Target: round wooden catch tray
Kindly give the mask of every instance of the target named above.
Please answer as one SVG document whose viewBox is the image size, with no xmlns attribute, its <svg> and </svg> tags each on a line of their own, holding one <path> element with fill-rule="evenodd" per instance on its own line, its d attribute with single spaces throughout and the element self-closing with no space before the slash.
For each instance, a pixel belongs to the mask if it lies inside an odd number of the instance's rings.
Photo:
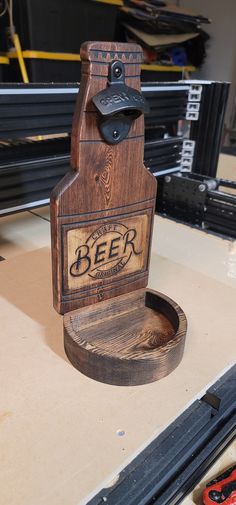
<svg viewBox="0 0 236 505">
<path fill-rule="evenodd" d="M 153 382 L 169 374 L 180 362 L 183 354 L 187 324 L 186 317 L 183 311 L 173 300 L 158 292 L 151 290 L 139 290 L 127 295 L 123 295 L 91 306 L 68 313 L 64 317 L 64 341 L 66 354 L 73 365 L 84 374 L 98 381 L 115 385 L 138 385 Z"/>
</svg>

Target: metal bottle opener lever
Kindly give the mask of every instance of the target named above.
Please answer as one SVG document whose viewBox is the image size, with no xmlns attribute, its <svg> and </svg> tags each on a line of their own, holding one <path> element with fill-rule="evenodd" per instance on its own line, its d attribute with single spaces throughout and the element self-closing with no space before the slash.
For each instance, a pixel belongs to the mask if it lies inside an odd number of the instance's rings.
<svg viewBox="0 0 236 505">
<path fill-rule="evenodd" d="M 109 65 L 108 83 L 108 87 L 97 94 L 92 99 L 92 101 L 99 113 L 99 119 L 98 124 L 101 135 L 108 144 L 117 144 L 127 137 L 133 120 L 143 114 L 147 107 L 145 99 L 139 91 L 130 87 L 125 84 L 125 71 L 124 64 L 120 61 L 115 60 Z"/>
</svg>

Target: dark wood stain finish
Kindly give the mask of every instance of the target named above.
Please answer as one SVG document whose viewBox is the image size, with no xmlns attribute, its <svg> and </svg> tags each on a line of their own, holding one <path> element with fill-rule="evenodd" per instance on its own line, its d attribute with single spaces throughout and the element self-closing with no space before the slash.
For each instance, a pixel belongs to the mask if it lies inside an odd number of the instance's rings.
<svg viewBox="0 0 236 505">
<path fill-rule="evenodd" d="M 164 295 L 145 289 L 147 285 L 152 231 L 156 196 L 156 180 L 143 164 L 144 139 L 143 115 L 134 120 L 126 139 L 115 145 L 108 145 L 101 136 L 98 126 L 98 114 L 91 98 L 107 87 L 109 63 L 119 59 L 125 66 L 125 84 L 140 91 L 140 63 L 142 59 L 141 48 L 134 44 L 91 42 L 81 46 L 82 78 L 73 123 L 71 149 L 71 170 L 55 188 L 51 198 L 51 224 L 52 246 L 53 294 L 55 310 L 64 315 L 65 350 L 72 364 L 86 375 L 102 382 L 120 385 L 144 384 L 159 379 L 172 371 L 179 363 L 183 353 L 186 330 L 186 318 L 180 307 Z"/>
<path fill-rule="evenodd" d="M 76 228 L 89 222 L 97 220 L 98 226 L 112 216 L 120 222 L 123 217 L 137 213 L 148 213 L 149 217 L 146 233 L 144 240 L 150 242 L 156 192 L 156 180 L 143 165 L 144 137 L 143 115 L 134 121 L 127 138 L 119 144 L 113 146 L 109 145 L 102 139 L 97 124 L 97 113 L 91 101 L 92 97 L 107 86 L 108 64 L 115 59 L 121 59 L 125 66 L 126 84 L 140 91 L 140 63 L 142 59 L 141 48 L 134 44 L 124 44 L 95 42 L 84 44 L 81 49 L 82 69 L 82 77 L 73 122 L 71 152 L 71 170 L 55 188 L 51 197 L 51 215 L 53 286 L 54 307 L 61 314 L 92 303 L 125 293 L 146 286 L 148 277 L 148 259 L 142 271 L 131 274 L 128 280 L 121 276 L 113 278 L 113 284 L 111 289 L 105 288 L 103 280 L 93 284 L 86 292 L 78 294 L 78 288 L 69 289 L 67 279 L 68 246 L 66 242 L 66 233 L 69 226 Z"/>
<path fill-rule="evenodd" d="M 186 318 L 181 308 L 169 298 L 162 294 L 155 291 L 142 289 L 135 292 L 102 302 L 93 308 L 89 307 L 68 313 L 64 317 L 65 350 L 68 357 L 74 366 L 91 378 L 110 384 L 124 386 L 138 385 L 152 382 L 162 378 L 170 373 L 180 362 L 183 354 L 187 325 Z"/>
</svg>

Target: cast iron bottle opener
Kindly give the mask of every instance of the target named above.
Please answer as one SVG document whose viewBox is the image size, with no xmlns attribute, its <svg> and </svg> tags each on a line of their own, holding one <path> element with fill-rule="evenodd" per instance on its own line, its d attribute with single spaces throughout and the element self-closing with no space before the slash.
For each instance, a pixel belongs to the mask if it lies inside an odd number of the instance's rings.
<svg viewBox="0 0 236 505">
<path fill-rule="evenodd" d="M 71 169 L 53 191 L 51 201 L 52 258 L 54 307 L 59 313 L 64 314 L 64 333 L 65 351 L 73 365 L 83 373 L 99 381 L 120 385 L 130 385 L 146 383 L 159 379 L 175 368 L 182 358 L 186 331 L 186 318 L 180 307 L 166 296 L 147 289 L 151 239 L 156 199 L 156 180 L 143 164 L 144 138 L 144 119 L 145 101 L 140 91 L 140 64 L 142 60 L 142 49 L 136 44 L 93 42 L 83 44 L 81 48 L 82 76 L 73 122 L 71 149 Z"/>
<path fill-rule="evenodd" d="M 115 60 L 110 63 L 108 71 L 108 86 L 100 92 L 94 96 L 92 100 L 100 115 L 98 125 L 103 139 L 109 144 L 117 144 L 126 138 L 130 130 L 133 120 L 137 118 L 144 113 L 145 104 L 145 100 L 140 91 L 130 87 L 125 84 L 125 67 L 122 61 Z"/>
</svg>

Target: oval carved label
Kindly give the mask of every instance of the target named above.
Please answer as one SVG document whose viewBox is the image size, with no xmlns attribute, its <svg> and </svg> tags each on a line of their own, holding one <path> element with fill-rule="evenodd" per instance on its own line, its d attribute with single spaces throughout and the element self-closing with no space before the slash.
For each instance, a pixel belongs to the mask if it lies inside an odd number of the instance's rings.
<svg viewBox="0 0 236 505">
<path fill-rule="evenodd" d="M 67 231 L 68 257 L 68 289 L 76 289 L 90 285 L 96 281 L 105 281 L 115 277 L 136 272 L 144 269 L 146 264 L 148 236 L 148 216 L 145 214 L 142 215 L 129 217 L 124 219 L 120 222 L 116 221 L 83 226 Z"/>
</svg>

